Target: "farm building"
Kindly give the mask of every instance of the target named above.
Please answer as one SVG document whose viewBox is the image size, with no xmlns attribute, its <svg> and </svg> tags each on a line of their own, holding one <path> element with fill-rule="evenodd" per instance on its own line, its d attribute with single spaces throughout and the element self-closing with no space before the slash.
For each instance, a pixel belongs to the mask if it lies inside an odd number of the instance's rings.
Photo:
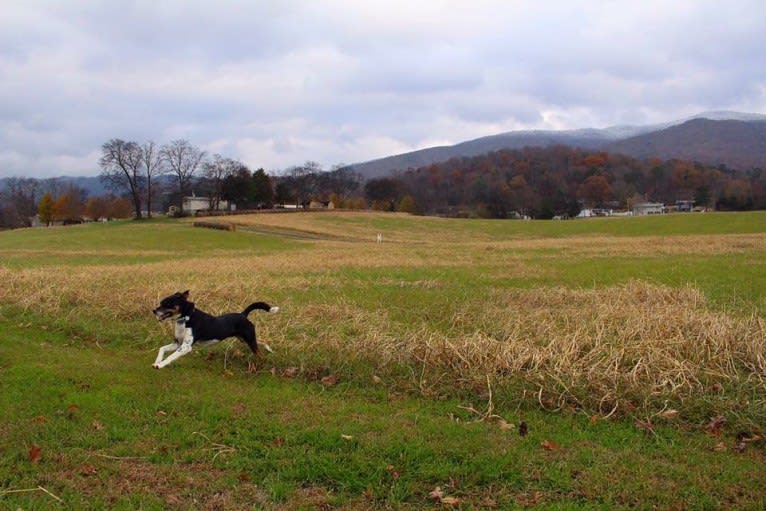
<svg viewBox="0 0 766 511">
<path fill-rule="evenodd" d="M 211 209 L 211 199 L 207 197 L 200 197 L 193 195 L 191 196 L 183 197 L 182 207 L 183 211 L 188 214 L 194 214 L 199 211 L 206 211 Z M 228 201 L 220 200 L 218 206 L 218 211 L 225 211 L 230 209 Z"/>
<path fill-rule="evenodd" d="M 638 216 L 659 214 L 663 214 L 665 211 L 665 206 L 661 203 L 643 202 L 643 203 L 635 203 L 632 209 L 633 215 Z"/>
</svg>

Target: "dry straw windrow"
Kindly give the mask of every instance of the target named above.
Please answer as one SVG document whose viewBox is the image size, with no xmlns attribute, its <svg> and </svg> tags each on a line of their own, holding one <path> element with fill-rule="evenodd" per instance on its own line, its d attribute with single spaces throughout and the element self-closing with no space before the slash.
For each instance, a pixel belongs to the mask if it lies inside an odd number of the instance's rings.
<svg viewBox="0 0 766 511">
<path fill-rule="evenodd" d="M 757 316 L 731 315 L 709 309 L 701 292 L 693 287 L 674 288 L 633 281 L 625 285 L 605 288 L 572 290 L 562 288 L 496 291 L 490 300 L 469 306 L 470 311 L 457 314 L 449 331 L 442 331 L 425 325 L 396 325 L 383 310 L 370 314 L 348 304 L 308 307 L 292 320 L 298 331 L 307 335 L 282 341 L 293 350 L 322 350 L 334 353 L 339 360 L 364 359 L 375 364 L 382 374 L 393 366 L 409 366 L 421 381 L 474 388 L 489 378 L 499 386 L 524 383 L 527 387 L 547 396 L 551 407 L 571 402 L 604 412 L 660 403 L 667 399 L 682 399 L 702 395 L 721 384 L 748 382 L 766 391 L 766 322 Z"/>
</svg>

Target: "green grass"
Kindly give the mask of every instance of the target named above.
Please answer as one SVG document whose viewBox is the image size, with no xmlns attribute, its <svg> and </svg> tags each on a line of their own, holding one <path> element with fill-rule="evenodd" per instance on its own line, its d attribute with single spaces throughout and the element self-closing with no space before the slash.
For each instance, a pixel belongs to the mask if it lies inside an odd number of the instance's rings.
<svg viewBox="0 0 766 511">
<path fill-rule="evenodd" d="M 605 235 L 625 237 L 640 236 L 683 236 L 693 234 L 709 235 L 713 234 L 762 233 L 766 230 L 766 213 L 762 211 L 739 213 L 723 213 L 685 214 L 632 217 L 608 217 L 583 220 L 555 221 L 456 220 L 426 217 L 416 224 L 402 216 L 380 217 L 372 220 L 362 215 L 350 215 L 339 221 L 352 227 L 366 227 L 385 233 L 405 232 L 409 234 L 415 233 L 431 236 L 446 233 L 458 236 L 462 233 L 470 237 L 475 237 L 479 234 L 498 239 L 521 237 L 544 238 L 589 235 Z M 329 215 L 317 215 L 315 223 L 336 226 L 339 220 Z"/>
<path fill-rule="evenodd" d="M 478 322 L 455 323 L 461 311 L 480 316 L 483 304 L 505 290 L 547 288 L 602 289 L 637 279 L 672 287 L 693 286 L 703 290 L 711 308 L 736 316 L 766 313 L 766 258 L 756 242 L 728 251 L 690 248 L 679 253 L 581 250 L 570 245 L 526 245 L 523 240 L 670 238 L 677 243 L 766 233 L 766 215 L 762 212 L 560 222 L 466 221 L 379 215 L 315 215 L 316 231 L 347 232 L 350 242 L 297 241 L 243 231 L 227 232 L 196 228 L 174 220 L 0 232 L 0 266 L 5 279 L 0 296 L 0 509 L 416 509 L 449 507 L 428 496 L 437 486 L 462 509 L 763 509 L 766 505 L 765 442 L 753 441 L 739 453 L 737 434 L 764 435 L 763 395 L 731 386 L 693 402 L 670 403 L 682 411 L 676 420 L 645 414 L 640 402 L 635 413 L 609 417 L 570 405 L 553 414 L 538 408 L 536 396 L 497 391 L 490 399 L 487 386 L 453 389 L 423 380 L 418 367 L 399 367 L 380 373 L 381 365 L 344 360 L 321 346 L 329 333 L 350 341 L 360 333 L 358 319 L 343 316 L 346 310 L 378 325 L 388 337 L 407 331 L 472 333 Z M 209 311 L 231 308 L 229 296 L 268 299 L 284 306 L 282 315 L 254 318 L 265 339 L 284 339 L 275 354 L 251 359 L 236 342 L 194 352 L 159 372 L 149 367 L 169 332 L 148 314 L 156 298 L 186 284 Z M 34 303 L 22 303 L 23 294 L 49 282 L 49 292 Z M 394 242 L 375 248 L 366 232 L 378 230 Z M 729 420 L 719 431 L 705 427 L 718 412 Z M 299 339 L 317 339 L 308 352 L 289 345 Z M 652 420 L 653 433 L 636 426 L 636 420 Z M 321 384 L 328 374 L 340 377 L 336 385 Z M 513 428 L 496 418 L 481 417 L 490 408 Z M 518 434 L 521 421 L 529 427 L 527 436 Z"/>
<path fill-rule="evenodd" d="M 491 421 L 478 422 L 462 400 L 429 400 L 391 391 L 383 385 L 362 386 L 345 382 L 328 388 L 318 383 L 271 374 L 268 370 L 251 375 L 238 359 L 224 371 L 221 352 L 211 359 L 195 353 L 169 371 L 150 371 L 144 359 L 152 355 L 70 345 L 57 333 L 9 324 L 5 319 L 1 366 L 0 401 L 4 414 L 0 447 L 0 503 L 4 508 L 43 509 L 115 509 L 216 508 L 309 508 L 318 505 L 358 508 L 423 508 L 436 504 L 427 495 L 439 485 L 447 495 L 461 498 L 467 508 L 495 505 L 506 509 L 536 502 L 543 508 L 592 509 L 648 507 L 700 509 L 733 506 L 756 509 L 764 503 L 763 450 L 751 448 L 742 453 L 714 451 L 718 442 L 732 443 L 728 435 L 718 438 L 661 424 L 651 436 L 623 421 L 591 421 L 587 414 L 550 414 L 535 410 L 505 410 L 503 416 L 515 425 L 525 420 L 529 433 L 524 437 Z M 64 501 L 63 506 L 43 491 L 11 493 L 41 487 Z M 33 445 L 40 449 L 39 459 L 29 460 Z M 555 447 L 550 450 L 541 446 L 546 441 Z"/>
<path fill-rule="evenodd" d="M 236 253 L 251 255 L 260 255 L 290 249 L 297 249 L 301 246 L 294 242 L 273 237 L 258 236 L 247 232 L 226 232 L 213 229 L 194 228 L 191 224 L 185 224 L 164 220 L 138 222 L 122 221 L 106 224 L 97 223 L 82 225 L 41 229 L 27 229 L 3 232 L 0 238 L 0 253 L 7 250 L 2 263 L 9 267 L 34 267 L 64 264 L 76 266 L 108 264 L 137 264 Z M 50 257 L 55 252 L 61 257 Z"/>
</svg>

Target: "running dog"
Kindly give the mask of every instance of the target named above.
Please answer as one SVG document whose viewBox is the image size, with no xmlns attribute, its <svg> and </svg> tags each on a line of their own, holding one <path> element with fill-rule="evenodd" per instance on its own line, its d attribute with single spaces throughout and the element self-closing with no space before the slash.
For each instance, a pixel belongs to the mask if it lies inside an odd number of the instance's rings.
<svg viewBox="0 0 766 511">
<path fill-rule="evenodd" d="M 256 309 L 274 313 L 279 311 L 279 307 L 273 307 L 263 302 L 254 302 L 240 313 L 230 313 L 219 316 L 213 316 L 196 308 L 193 302 L 188 301 L 189 291 L 177 292 L 161 300 L 160 305 L 152 311 L 159 321 L 163 321 L 173 318 L 175 322 L 174 336 L 175 342 L 161 347 L 153 366 L 156 370 L 162 368 L 179 358 L 191 352 L 193 346 L 209 346 L 217 343 L 229 337 L 236 337 L 248 344 L 253 353 L 257 352 L 258 347 L 254 324 L 247 319 L 248 314 Z M 261 343 L 268 352 L 273 352 L 266 343 Z M 165 353 L 172 351 L 174 352 L 164 359 Z"/>
</svg>

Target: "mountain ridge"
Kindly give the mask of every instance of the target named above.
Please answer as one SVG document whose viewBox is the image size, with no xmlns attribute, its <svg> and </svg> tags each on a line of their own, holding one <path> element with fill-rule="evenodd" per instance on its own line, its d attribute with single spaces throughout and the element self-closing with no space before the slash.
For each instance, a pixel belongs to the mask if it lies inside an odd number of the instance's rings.
<svg viewBox="0 0 766 511">
<path fill-rule="evenodd" d="M 709 111 L 687 118 L 660 124 L 644 125 L 618 125 L 605 128 L 584 128 L 568 130 L 519 130 L 481 137 L 452 145 L 431 147 L 354 164 L 350 167 L 367 179 L 384 176 L 397 172 L 441 162 L 457 157 L 469 157 L 503 149 L 517 149 L 527 146 L 540 146 L 565 145 L 584 149 L 614 151 L 635 157 L 682 158 L 718 165 L 722 164 L 735 168 L 766 166 L 766 115 L 728 111 Z M 668 136 L 679 150 L 674 150 L 657 137 Z M 662 154 L 650 154 L 645 151 L 646 147 L 656 147 L 662 149 Z M 737 135 L 744 136 L 743 140 L 737 140 Z M 703 125 L 700 120 L 710 121 Z"/>
</svg>

